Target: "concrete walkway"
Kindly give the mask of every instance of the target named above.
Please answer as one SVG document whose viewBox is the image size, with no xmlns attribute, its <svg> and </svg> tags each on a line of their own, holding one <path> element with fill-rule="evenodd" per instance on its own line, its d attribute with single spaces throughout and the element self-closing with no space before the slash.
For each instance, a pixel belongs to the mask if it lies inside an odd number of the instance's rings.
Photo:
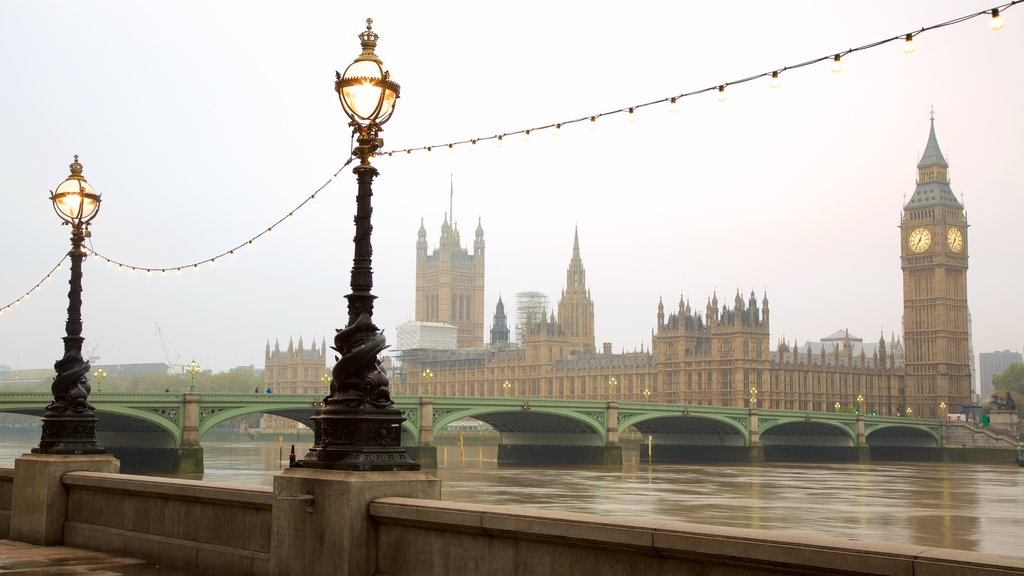
<svg viewBox="0 0 1024 576">
<path fill-rule="evenodd" d="M 185 576 L 190 574 L 179 570 L 159 567 L 140 560 L 61 546 L 44 547 L 6 540 L 0 540 L 0 575 L 25 576 L 83 575 L 104 576 L 130 575 L 135 576 Z"/>
</svg>

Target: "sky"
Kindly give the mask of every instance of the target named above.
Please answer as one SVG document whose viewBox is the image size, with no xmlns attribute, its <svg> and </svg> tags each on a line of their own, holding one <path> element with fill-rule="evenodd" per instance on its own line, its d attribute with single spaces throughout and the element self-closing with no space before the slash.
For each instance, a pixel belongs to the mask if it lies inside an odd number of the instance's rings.
<svg viewBox="0 0 1024 576">
<path fill-rule="evenodd" d="M 959 1 L 713 2 L 632 2 L 627 5 L 526 1 L 501 5 L 477 2 L 299 2 L 4 2 L 0 28 L 4 89 L 0 91 L 1 307 L 33 287 L 69 249 L 69 236 L 47 200 L 79 153 L 87 180 L 104 196 L 90 239 L 97 253 L 140 267 L 182 267 L 224 252 L 261 232 L 313 194 L 348 158 L 350 131 L 333 87 L 334 76 L 355 58 L 367 16 L 380 36 L 377 52 L 402 89 L 395 113 L 382 133 L 387 149 L 434 145 L 532 128 L 624 108 L 766 72 L 989 8 L 987 3 Z M 842 73 L 824 63 L 782 73 L 782 86 L 772 90 L 764 78 L 728 88 L 725 103 L 708 93 L 682 99 L 674 114 L 663 104 L 640 109 L 631 123 L 621 114 L 600 118 L 593 132 L 581 124 L 495 144 L 377 158 L 373 204 L 376 322 L 394 343 L 396 326 L 414 317 L 415 236 L 422 218 L 433 249 L 450 202 L 465 245 L 480 219 L 486 236 L 486 333 L 499 295 L 511 307 L 516 291 L 541 291 L 558 301 L 577 228 L 595 311 L 596 340 L 626 351 L 649 346 L 660 297 L 671 311 L 684 296 L 699 310 L 713 293 L 729 304 L 737 290 L 770 298 L 772 339 L 816 340 L 844 327 L 868 342 L 901 330 L 902 292 L 898 227 L 903 203 L 914 191 L 917 162 L 928 137 L 930 107 L 955 193 L 963 195 L 970 225 L 968 289 L 975 352 L 1021 348 L 1020 250 L 1024 243 L 1018 155 L 1024 153 L 1024 84 L 1019 60 L 1024 51 L 1024 7 L 1005 9 L 1006 28 L 993 33 L 985 17 L 920 35 L 910 56 L 896 42 L 846 56 Z M 347 168 L 301 211 L 234 257 L 177 274 L 129 274 L 91 256 L 84 264 L 84 347 L 104 364 L 192 360 L 217 372 L 238 365 L 263 366 L 265 342 L 330 338 L 345 323 L 355 204 L 356 179 Z M 0 317 L 0 364 L 22 369 L 49 367 L 62 353 L 69 267 Z"/>
</svg>

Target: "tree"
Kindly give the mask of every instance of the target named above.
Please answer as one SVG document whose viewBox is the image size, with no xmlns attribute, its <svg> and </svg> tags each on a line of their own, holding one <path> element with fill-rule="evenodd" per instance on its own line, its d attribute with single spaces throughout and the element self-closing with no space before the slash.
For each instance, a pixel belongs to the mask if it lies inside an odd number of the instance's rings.
<svg viewBox="0 0 1024 576">
<path fill-rule="evenodd" d="M 993 389 L 1002 396 L 1008 392 L 1012 393 L 1017 406 L 1019 416 L 1024 417 L 1024 363 L 1016 363 L 1011 365 L 999 375 L 993 377 Z"/>
</svg>

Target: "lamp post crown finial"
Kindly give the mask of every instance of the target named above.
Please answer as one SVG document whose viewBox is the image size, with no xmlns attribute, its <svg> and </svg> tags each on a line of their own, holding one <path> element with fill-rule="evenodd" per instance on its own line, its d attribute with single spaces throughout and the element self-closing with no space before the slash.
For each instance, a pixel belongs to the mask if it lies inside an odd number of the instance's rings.
<svg viewBox="0 0 1024 576">
<path fill-rule="evenodd" d="M 71 176 L 82 176 L 83 167 L 79 160 L 79 156 L 75 153 L 73 162 L 70 166 Z"/>
<path fill-rule="evenodd" d="M 373 18 L 367 18 L 366 30 L 359 34 L 360 39 L 363 52 L 360 56 L 360 59 L 366 59 L 379 60 L 375 53 L 375 49 L 379 35 L 372 30 Z"/>
</svg>

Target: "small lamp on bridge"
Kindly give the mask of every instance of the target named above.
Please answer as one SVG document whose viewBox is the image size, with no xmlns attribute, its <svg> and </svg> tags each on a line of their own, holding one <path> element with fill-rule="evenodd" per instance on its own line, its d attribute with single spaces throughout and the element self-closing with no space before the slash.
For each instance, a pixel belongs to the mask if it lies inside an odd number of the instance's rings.
<svg viewBox="0 0 1024 576">
<path fill-rule="evenodd" d="M 841 403 L 837 401 L 836 403 L 835 401 L 834 407 L 836 412 L 839 412 L 841 408 Z"/>
<path fill-rule="evenodd" d="M 191 376 L 191 380 L 189 389 L 189 393 L 194 393 L 195 390 L 194 383 L 195 376 L 200 372 L 201 368 L 199 364 L 193 359 L 189 364 L 184 367 L 185 371 Z"/>
<path fill-rule="evenodd" d="M 756 408 L 757 398 L 757 394 L 758 392 L 756 387 L 750 387 L 750 408 Z"/>
<path fill-rule="evenodd" d="M 68 255 L 71 261 L 71 272 L 68 313 L 64 340 L 64 356 L 54 364 L 56 374 L 52 386 L 53 400 L 47 407 L 42 419 L 42 431 L 40 445 L 31 451 L 40 454 L 102 454 L 106 451 L 98 444 L 95 433 L 96 418 L 93 407 L 87 400 L 91 390 L 88 379 L 90 364 L 82 355 L 82 278 L 82 263 L 86 256 L 85 239 L 91 236 L 90 223 L 98 214 L 102 196 L 82 177 L 83 167 L 76 154 L 70 166 L 70 174 L 49 196 L 55 211 L 65 225 L 71 225 L 71 249 Z"/>
<path fill-rule="evenodd" d="M 507 397 L 509 393 L 511 386 L 510 382 L 507 380 L 505 380 L 502 386 L 503 387 L 505 396 Z"/>
<path fill-rule="evenodd" d="M 651 390 L 647 387 L 645 387 L 644 391 L 643 389 L 643 394 L 645 401 L 649 401 L 650 399 L 651 393 L 652 395 Z"/>
<path fill-rule="evenodd" d="M 92 374 L 96 379 L 98 383 L 97 392 L 102 392 L 102 383 L 107 374 L 103 368 L 100 368 Z"/>
<path fill-rule="evenodd" d="M 427 369 L 422 372 L 421 377 L 425 384 L 424 388 L 421 392 L 425 395 L 430 395 L 430 383 L 433 377 L 433 372 L 429 369 Z"/>
<path fill-rule="evenodd" d="M 608 384 L 610 393 L 609 395 L 610 399 L 614 399 L 615 391 L 617 384 L 617 379 L 614 377 L 610 377 Z"/>
<path fill-rule="evenodd" d="M 942 413 L 945 417 L 948 413 L 947 412 L 947 405 L 945 401 L 941 401 L 939 406 Z"/>
<path fill-rule="evenodd" d="M 328 373 L 324 373 L 321 377 L 321 382 L 325 387 L 329 389 L 330 383 L 332 378 L 330 374 Z"/>
<path fill-rule="evenodd" d="M 857 414 L 859 415 L 863 415 L 864 413 L 864 398 L 863 396 L 859 394 L 856 399 L 858 403 L 858 410 Z"/>
</svg>

